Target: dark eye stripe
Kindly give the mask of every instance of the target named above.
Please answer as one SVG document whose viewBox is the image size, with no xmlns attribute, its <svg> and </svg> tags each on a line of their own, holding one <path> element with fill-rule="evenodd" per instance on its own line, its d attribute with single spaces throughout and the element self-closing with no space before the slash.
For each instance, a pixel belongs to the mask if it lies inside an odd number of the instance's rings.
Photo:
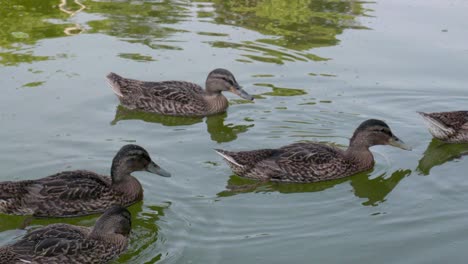
<svg viewBox="0 0 468 264">
<path fill-rule="evenodd" d="M 390 130 L 386 129 L 377 129 L 373 131 L 384 133 L 390 136 L 392 136 L 392 132 Z"/>
<path fill-rule="evenodd" d="M 221 80 L 228 82 L 229 84 L 234 85 L 234 81 L 225 77 L 221 77 L 220 79 L 223 79 Z"/>
</svg>

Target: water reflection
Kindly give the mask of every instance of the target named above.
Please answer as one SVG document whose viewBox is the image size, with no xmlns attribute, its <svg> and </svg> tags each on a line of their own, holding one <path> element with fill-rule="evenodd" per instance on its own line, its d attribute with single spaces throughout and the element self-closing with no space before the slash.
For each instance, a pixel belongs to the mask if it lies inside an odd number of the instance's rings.
<svg viewBox="0 0 468 264">
<path fill-rule="evenodd" d="M 59 9 L 63 12 L 70 15 L 71 16 L 73 16 L 81 11 L 87 7 L 80 2 L 81 1 L 75 0 L 71 3 L 67 3 L 69 2 L 66 0 L 60 0 Z M 78 9 L 75 10 L 74 11 L 72 5 L 74 4 L 78 6 Z"/>
<path fill-rule="evenodd" d="M 87 23 L 90 28 L 87 33 L 101 33 L 117 37 L 124 41 L 143 44 L 153 49 L 182 50 L 175 42 L 166 41 L 168 37 L 177 32 L 187 32 L 171 26 L 187 19 L 190 15 L 189 11 L 190 5 L 185 2 L 166 0 L 161 1 L 126 1 L 98 2 L 94 1 L 90 3 L 86 12 L 99 14 L 105 19 L 94 20 Z"/>
<path fill-rule="evenodd" d="M 101 215 L 97 214 L 79 217 L 65 218 L 53 218 L 49 217 L 43 218 L 33 217 L 29 215 L 22 216 L 14 215 L 0 214 L 0 222 L 2 222 L 2 225 L 0 225 L 0 231 L 3 231 L 15 229 L 28 228 L 28 226 L 45 225 L 56 223 L 65 223 L 69 224 L 78 225 L 88 226 L 93 225 L 94 221 Z M 140 202 L 128 208 L 134 216 L 142 211 L 142 202 Z M 24 223 L 28 223 L 28 225 L 24 225 Z"/>
<path fill-rule="evenodd" d="M 67 14 L 60 12 L 57 6 L 57 0 L 45 0 L 41 1 L 29 0 L 10 0 L 8 1 L 3 1 L 0 10 L 0 64 L 11 66 L 15 66 L 21 63 L 33 63 L 31 62 L 53 59 L 53 57 L 43 56 L 35 56 L 32 51 L 28 49 L 28 46 L 36 44 L 36 42 L 42 39 L 61 37 L 66 36 L 64 28 L 75 25 L 70 23 L 59 24 L 60 21 L 68 16 Z"/>
<path fill-rule="evenodd" d="M 0 221 L 3 225 L 0 225 L 0 230 L 1 232 L 9 230 L 22 229 L 29 229 L 56 223 L 65 223 L 74 225 L 91 226 L 93 225 L 95 221 L 101 214 L 95 214 L 81 217 L 63 218 L 39 217 L 35 217 L 28 215 L 20 216 L 22 215 L 14 215 L 0 214 Z M 135 211 L 138 212 L 142 210 L 140 205 L 136 207 Z"/>
<path fill-rule="evenodd" d="M 127 42 L 143 44 L 155 49 L 182 49 L 171 42 L 165 41 L 172 33 L 185 31 L 168 26 L 181 22 L 189 16 L 189 4 L 185 2 L 167 0 L 163 1 L 94 1 L 62 0 L 10 0 L 3 1 L 0 10 L 0 64 L 11 66 L 15 66 L 21 63 L 31 63 L 37 61 L 56 59 L 52 56 L 35 56 L 30 48 L 40 40 L 53 38 L 64 37 L 81 33 L 86 28 L 86 34 L 101 33 L 118 37 Z M 89 20 L 83 26 L 69 20 L 79 12 L 99 15 L 99 20 Z M 89 16 L 93 19 L 97 16 Z"/>
<path fill-rule="evenodd" d="M 207 130 L 210 135 L 212 140 L 219 143 L 232 141 L 236 139 L 238 134 L 246 132 L 250 128 L 254 126 L 254 124 L 244 125 L 235 125 L 231 123 L 227 124 L 224 123 L 228 113 L 223 113 L 215 116 L 210 116 L 206 118 Z"/>
<path fill-rule="evenodd" d="M 240 61 L 248 62 L 257 61 L 280 64 L 289 61 L 327 60 L 309 52 L 310 49 L 335 45 L 340 42 L 336 37 L 346 29 L 365 29 L 356 18 L 364 15 L 363 3 L 358 1 L 295 0 L 243 1 L 238 0 L 224 1 L 215 0 L 205 2 L 196 6 L 188 1 L 167 0 L 155 1 L 133 1 L 129 0 L 115 1 L 44 0 L 40 1 L 30 0 L 11 0 L 2 2 L 0 13 L 0 64 L 12 65 L 50 59 L 55 57 L 42 57 L 33 55 L 31 50 L 25 50 L 25 45 L 33 46 L 41 39 L 64 37 L 85 32 L 89 34 L 99 33 L 117 37 L 126 42 L 143 44 L 153 49 L 183 50 L 176 40 L 169 40 L 173 34 L 189 32 L 177 26 L 182 22 L 190 20 L 194 10 L 203 7 L 195 13 L 202 23 L 216 23 L 246 28 L 261 33 L 265 37 L 252 41 L 246 40 L 235 42 L 229 39 L 230 35 L 225 32 L 213 32 L 195 31 L 199 35 L 211 38 L 205 42 L 216 48 L 232 48 L 242 51 Z M 94 14 L 92 16 L 81 16 L 81 24 L 74 23 L 71 18 L 80 13 Z"/>
<path fill-rule="evenodd" d="M 396 170 L 391 176 L 386 178 L 386 173 L 370 180 L 370 173 L 361 173 L 353 176 L 340 179 L 315 183 L 301 184 L 294 184 L 266 182 L 260 182 L 244 178 L 234 175 L 230 176 L 225 190 L 217 194 L 220 197 L 226 197 L 235 195 L 240 193 L 257 192 L 269 192 L 292 193 L 319 192 L 333 187 L 344 182 L 349 182 L 353 189 L 355 197 L 367 199 L 362 205 L 369 206 L 376 206 L 379 204 L 384 202 L 389 194 L 403 178 L 411 174 L 411 170 Z"/>
<path fill-rule="evenodd" d="M 158 245 L 158 237 L 159 227 L 156 225 L 160 218 L 164 216 L 164 210 L 168 208 L 168 206 L 163 206 L 147 205 L 143 210 L 141 202 L 137 208 L 131 207 L 129 209 L 132 214 L 132 231 L 130 236 L 129 247 L 125 253 L 118 259 L 117 263 L 143 263 L 140 258 L 145 258 L 145 255 L 150 254 L 153 261 L 157 261 L 162 257 L 162 253 L 156 254 L 155 249 Z"/>
<path fill-rule="evenodd" d="M 361 1 L 296 0 L 292 1 L 276 0 L 254 0 L 250 1 L 232 0 L 228 1 L 212 0 L 216 15 L 214 19 L 216 23 L 242 27 L 259 32 L 264 35 L 276 37 L 258 39 L 255 43 L 247 42 L 233 43 L 216 41 L 210 43 L 215 47 L 228 47 L 248 51 L 256 51 L 255 55 L 244 54 L 243 56 L 253 60 L 280 64 L 290 60 L 321 60 L 326 59 L 307 52 L 313 48 L 337 45 L 339 41 L 336 37 L 346 29 L 368 29 L 362 26 L 356 18 L 364 15 L 365 10 Z M 281 52 L 277 47 L 288 49 Z M 293 52 L 286 50 L 295 50 Z"/>
<path fill-rule="evenodd" d="M 246 132 L 249 128 L 254 126 L 254 124 L 244 125 L 235 125 L 231 123 L 225 124 L 227 113 L 223 113 L 216 115 L 205 117 L 185 117 L 169 116 L 132 110 L 130 110 L 120 105 L 117 108 L 115 117 L 111 124 L 114 125 L 123 120 L 140 120 L 152 123 L 158 123 L 167 126 L 185 126 L 200 123 L 206 118 L 205 122 L 207 126 L 207 132 L 209 133 L 212 140 L 219 143 L 224 142 L 228 142 L 237 139 L 238 134 Z"/>
<path fill-rule="evenodd" d="M 461 158 L 465 155 L 468 155 L 468 144 L 448 144 L 436 139 L 433 139 L 428 146 L 423 156 L 419 161 L 417 169 L 421 174 L 425 175 L 429 175 L 431 169 L 436 166 L 443 164 L 446 162 Z"/>
<path fill-rule="evenodd" d="M 118 56 L 122 58 L 123 58 L 140 62 L 148 62 L 155 61 L 155 59 L 150 56 L 146 55 L 142 55 L 138 53 L 119 53 Z"/>
<path fill-rule="evenodd" d="M 153 123 L 157 123 L 161 124 L 165 126 L 182 126 L 195 124 L 203 121 L 203 117 L 184 117 L 161 115 L 162 114 L 144 112 L 135 110 L 131 110 L 126 108 L 121 105 L 117 107 L 116 113 L 114 119 L 110 124 L 114 125 L 121 121 L 126 120 L 141 120 L 147 122 Z"/>
<path fill-rule="evenodd" d="M 350 180 L 350 183 L 354 190 L 355 196 L 360 198 L 369 199 L 361 204 L 366 205 L 376 206 L 381 203 L 385 202 L 387 196 L 398 184 L 402 179 L 411 174 L 411 170 L 406 170 L 398 170 L 392 173 L 391 177 L 385 178 L 386 174 L 383 174 L 373 179 L 369 179 L 368 177 L 355 177 Z"/>
<path fill-rule="evenodd" d="M 75 15 L 80 12 L 86 8 L 86 6 L 82 4 L 79 0 L 73 0 L 73 2 L 65 0 L 60 0 L 59 9 L 63 12 L 67 14 L 71 17 Z M 75 35 L 79 34 L 83 31 L 83 27 L 79 24 L 75 24 L 74 26 L 66 27 L 63 32 L 67 35 Z"/>
<path fill-rule="evenodd" d="M 278 87 L 272 84 L 268 83 L 256 83 L 253 85 L 261 87 L 268 87 L 272 89 L 272 90 L 273 91 L 264 93 L 261 95 L 278 96 L 296 96 L 303 95 L 307 94 L 307 92 L 301 89 L 290 88 L 282 87 Z"/>
</svg>

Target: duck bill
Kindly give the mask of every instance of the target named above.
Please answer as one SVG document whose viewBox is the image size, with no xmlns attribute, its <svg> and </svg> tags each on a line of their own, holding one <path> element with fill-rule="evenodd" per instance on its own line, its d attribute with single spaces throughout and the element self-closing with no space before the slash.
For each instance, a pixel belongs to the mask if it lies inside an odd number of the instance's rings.
<svg viewBox="0 0 468 264">
<path fill-rule="evenodd" d="M 146 171 L 165 177 L 171 177 L 171 174 L 167 171 L 163 169 L 156 164 L 155 164 L 152 160 L 148 166 L 147 165 Z"/>
<path fill-rule="evenodd" d="M 406 150 L 412 150 L 412 148 L 404 142 L 398 138 L 394 136 L 389 140 L 388 145 L 389 145 L 400 148 Z"/>
<path fill-rule="evenodd" d="M 244 99 L 252 101 L 254 100 L 254 97 L 246 92 L 246 91 L 241 88 L 243 87 L 237 86 L 231 86 L 230 91 L 235 94 Z"/>
</svg>

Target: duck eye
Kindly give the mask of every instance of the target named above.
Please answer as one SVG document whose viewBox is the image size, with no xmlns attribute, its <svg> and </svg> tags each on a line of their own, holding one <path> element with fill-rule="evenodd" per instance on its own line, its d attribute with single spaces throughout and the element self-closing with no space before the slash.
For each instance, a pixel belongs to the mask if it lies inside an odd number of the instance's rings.
<svg viewBox="0 0 468 264">
<path fill-rule="evenodd" d="M 230 79 L 225 78 L 224 80 L 230 84 L 230 85 L 234 85 L 234 82 Z"/>
</svg>

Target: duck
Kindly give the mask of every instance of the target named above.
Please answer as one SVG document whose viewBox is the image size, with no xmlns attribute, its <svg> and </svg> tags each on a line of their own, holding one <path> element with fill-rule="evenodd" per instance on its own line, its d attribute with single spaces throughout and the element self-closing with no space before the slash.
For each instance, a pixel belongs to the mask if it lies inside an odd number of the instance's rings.
<svg viewBox="0 0 468 264">
<path fill-rule="evenodd" d="M 225 69 L 218 68 L 210 72 L 206 80 L 205 89 L 194 83 L 183 81 L 166 81 L 156 82 L 142 81 L 124 78 L 113 72 L 109 73 L 106 78 L 110 86 L 119 99 L 121 104 L 128 109 L 174 116 L 207 116 L 225 112 L 229 105 L 227 98 L 221 93 L 224 91 L 229 91 L 247 100 L 253 101 L 254 97 L 249 94 L 240 86 L 231 72 Z"/>
<path fill-rule="evenodd" d="M 418 112 L 423 118 L 424 122 L 432 136 L 444 142 L 449 143 L 468 143 L 468 111 L 453 111 L 451 112 L 434 112 L 432 113 Z"/>
<path fill-rule="evenodd" d="M 31 215 L 35 217 L 72 217 L 100 213 L 113 205 L 129 206 L 143 199 L 143 189 L 140 183 L 131 173 L 137 171 L 145 171 L 167 177 L 172 175 L 152 161 L 149 154 L 143 147 L 131 143 L 122 147 L 113 158 L 110 176 L 101 175 L 94 172 L 85 170 L 63 171 L 50 176 L 34 180 L 12 181 L 0 182 L 0 213 L 18 215 Z"/>
<path fill-rule="evenodd" d="M 105 211 L 98 219 L 93 227 L 78 226 L 64 223 L 52 224 L 30 231 L 15 243 L 0 248 L 0 263 L 9 263 L 13 264 L 20 263 L 52 264 L 73 263 L 107 263 L 114 259 L 126 250 L 131 229 L 131 213 L 125 208 L 121 206 L 112 206 Z"/>
<path fill-rule="evenodd" d="M 350 140 L 349 147 L 345 150 L 333 146 L 311 142 L 303 142 L 295 143 L 274 149 L 261 149 L 257 150 L 236 152 L 219 149 L 214 149 L 227 163 L 234 173 L 242 177 L 263 181 L 294 183 L 310 183 L 338 179 L 371 169 L 374 164 L 374 159 L 372 153 L 369 148 L 376 145 L 389 145 L 411 151 L 411 147 L 404 143 L 403 141 L 393 134 L 389 126 L 383 121 L 375 119 L 370 119 L 363 122 L 358 126 Z"/>
</svg>

